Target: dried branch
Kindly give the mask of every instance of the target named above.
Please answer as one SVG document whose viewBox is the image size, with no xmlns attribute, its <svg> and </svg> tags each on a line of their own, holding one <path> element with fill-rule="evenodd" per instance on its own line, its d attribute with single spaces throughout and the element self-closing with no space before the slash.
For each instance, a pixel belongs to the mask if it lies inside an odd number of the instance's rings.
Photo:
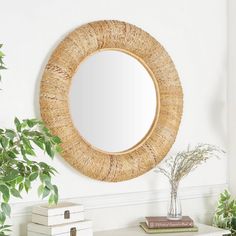
<svg viewBox="0 0 236 236">
<path fill-rule="evenodd" d="M 171 156 L 166 159 L 156 168 L 155 172 L 159 172 L 163 174 L 167 177 L 169 181 L 172 186 L 178 186 L 179 183 L 181 179 L 188 175 L 191 171 L 195 170 L 198 166 L 204 163 L 209 159 L 214 157 L 219 159 L 221 154 L 225 153 L 223 150 L 213 145 L 207 144 L 199 144 L 194 148 L 192 149 L 188 146 L 187 150 L 178 153 L 174 156 Z"/>
</svg>

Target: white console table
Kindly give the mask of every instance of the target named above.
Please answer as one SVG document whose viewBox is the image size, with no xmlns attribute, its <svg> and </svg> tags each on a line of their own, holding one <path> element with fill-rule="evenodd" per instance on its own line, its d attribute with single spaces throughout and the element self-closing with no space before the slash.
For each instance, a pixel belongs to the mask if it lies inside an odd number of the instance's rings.
<svg viewBox="0 0 236 236">
<path fill-rule="evenodd" d="M 155 235 L 161 236 L 171 236 L 175 235 L 180 236 L 196 236 L 200 235 L 205 236 L 220 236 L 231 233 L 227 230 L 224 230 L 210 226 L 201 224 L 197 224 L 199 228 L 199 231 L 197 232 L 185 233 L 173 233 L 157 234 Z M 115 230 L 105 231 L 96 232 L 95 231 L 94 236 L 144 236 L 153 235 L 155 234 L 148 234 L 144 232 L 141 228 L 137 226 L 138 227 L 133 227 Z"/>
</svg>

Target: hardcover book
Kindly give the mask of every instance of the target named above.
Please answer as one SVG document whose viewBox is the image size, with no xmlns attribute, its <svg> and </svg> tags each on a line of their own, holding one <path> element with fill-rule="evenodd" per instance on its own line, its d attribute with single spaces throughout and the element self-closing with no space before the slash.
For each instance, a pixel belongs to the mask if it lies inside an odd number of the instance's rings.
<svg viewBox="0 0 236 236">
<path fill-rule="evenodd" d="M 178 220 L 170 220 L 166 218 L 168 217 L 161 216 L 158 216 L 154 217 L 146 217 L 146 223 L 148 227 L 152 229 L 153 228 L 187 228 L 194 227 L 194 223 L 192 219 L 188 216 L 183 216 L 182 219 Z"/>
<path fill-rule="evenodd" d="M 155 234 L 168 233 L 172 233 L 189 232 L 197 232 L 199 227 L 195 226 L 188 228 L 164 228 L 166 229 L 162 228 L 163 229 L 158 228 L 154 229 L 150 229 L 145 222 L 141 222 L 140 225 L 140 226 L 146 233 L 151 234 Z"/>
</svg>

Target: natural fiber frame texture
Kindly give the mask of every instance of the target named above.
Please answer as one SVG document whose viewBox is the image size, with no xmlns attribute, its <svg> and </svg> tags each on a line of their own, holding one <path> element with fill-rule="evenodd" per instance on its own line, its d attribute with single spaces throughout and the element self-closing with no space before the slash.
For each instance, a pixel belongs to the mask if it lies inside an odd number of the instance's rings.
<svg viewBox="0 0 236 236">
<path fill-rule="evenodd" d="M 175 140 L 181 119 L 183 106 L 183 96 L 182 89 L 176 69 L 170 57 L 163 47 L 150 35 L 141 29 L 125 22 L 115 21 L 97 21 L 81 26 L 72 32 L 60 43 L 51 56 L 45 69 L 41 83 L 40 94 L 40 101 L 41 115 L 44 121 L 53 134 L 61 137 L 63 151 L 61 156 L 75 168 L 87 176 L 100 180 L 116 182 L 134 178 L 145 173 L 154 167 L 165 157 Z M 158 91 L 159 109 L 152 127 L 147 135 L 139 144 L 127 151 L 119 153 L 109 153 L 97 149 L 85 141 L 73 124 L 69 108 L 68 96 L 72 79 L 80 63 L 88 56 L 98 51 L 107 49 L 118 50 L 125 52 L 133 56 L 141 62 L 148 70 L 154 81 L 156 88 Z"/>
</svg>

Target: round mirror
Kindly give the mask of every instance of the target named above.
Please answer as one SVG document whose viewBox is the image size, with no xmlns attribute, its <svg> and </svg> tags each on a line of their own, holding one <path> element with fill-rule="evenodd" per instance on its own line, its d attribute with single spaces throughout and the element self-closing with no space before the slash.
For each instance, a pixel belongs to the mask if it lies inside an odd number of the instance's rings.
<svg viewBox="0 0 236 236">
<path fill-rule="evenodd" d="M 157 111 L 157 94 L 154 82 L 150 74 L 142 64 L 138 60 L 131 56 L 120 51 L 107 50 L 98 52 L 86 58 L 79 66 L 77 71 L 73 77 L 69 97 L 70 109 L 73 122 L 78 131 L 85 141 L 96 148 L 106 152 L 122 152 L 130 149 L 138 145 L 145 138 L 153 124 Z"/>
<path fill-rule="evenodd" d="M 115 182 L 127 180 L 142 175 L 157 165 L 166 155 L 175 141 L 181 119 L 183 107 L 183 96 L 181 84 L 176 70 L 172 60 L 162 45 L 148 33 L 136 26 L 129 23 L 113 20 L 91 22 L 75 29 L 65 37 L 53 52 L 44 71 L 40 86 L 40 105 L 41 115 L 45 123 L 53 134 L 59 136 L 62 141 L 62 155 L 68 163 L 85 175 L 98 180 Z"/>
</svg>

